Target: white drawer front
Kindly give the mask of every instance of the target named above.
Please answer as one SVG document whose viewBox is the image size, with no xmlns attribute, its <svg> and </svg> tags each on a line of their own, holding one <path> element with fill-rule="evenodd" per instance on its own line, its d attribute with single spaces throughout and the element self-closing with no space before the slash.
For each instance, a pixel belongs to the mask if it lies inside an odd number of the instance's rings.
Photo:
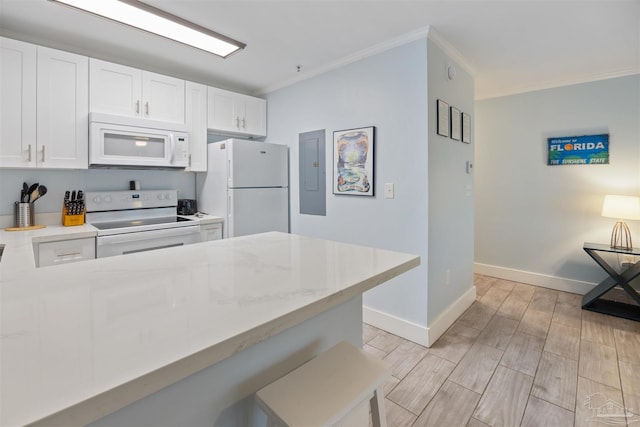
<svg viewBox="0 0 640 427">
<path fill-rule="evenodd" d="M 38 257 L 39 263 L 38 267 L 42 267 L 63 264 L 92 259 L 95 259 L 95 238 L 77 239 L 42 243 L 38 244 Z"/>
<path fill-rule="evenodd" d="M 201 225 L 201 234 L 203 242 L 209 241 L 218 240 L 222 239 L 222 224 L 217 224 L 212 226 Z"/>
</svg>

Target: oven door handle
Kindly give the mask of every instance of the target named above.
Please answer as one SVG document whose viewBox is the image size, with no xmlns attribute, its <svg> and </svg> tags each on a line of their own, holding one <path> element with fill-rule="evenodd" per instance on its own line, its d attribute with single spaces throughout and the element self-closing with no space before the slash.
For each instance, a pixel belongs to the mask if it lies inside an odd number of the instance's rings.
<svg viewBox="0 0 640 427">
<path fill-rule="evenodd" d="M 130 242 L 150 240 L 161 239 L 165 237 L 182 236 L 193 234 L 200 234 L 200 226 L 188 226 L 186 227 L 179 227 L 168 229 L 154 230 L 103 236 L 98 236 L 96 243 L 98 247 L 126 242 Z"/>
</svg>

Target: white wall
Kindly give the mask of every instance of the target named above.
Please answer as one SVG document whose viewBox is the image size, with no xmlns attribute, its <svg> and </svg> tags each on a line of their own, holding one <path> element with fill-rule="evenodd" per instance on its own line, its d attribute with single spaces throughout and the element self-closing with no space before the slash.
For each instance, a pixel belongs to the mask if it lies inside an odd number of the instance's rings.
<svg viewBox="0 0 640 427">
<path fill-rule="evenodd" d="M 614 221 L 600 216 L 604 194 L 640 195 L 640 75 L 631 76 L 479 101 L 476 105 L 477 140 L 476 161 L 476 220 L 475 259 L 483 271 L 509 275 L 512 269 L 523 280 L 581 292 L 586 291 L 605 276 L 581 248 L 584 242 L 608 243 Z M 547 137 L 581 135 L 595 133 L 610 133 L 610 165 L 546 166 L 546 141 Z M 629 221 L 636 247 L 640 241 L 640 223 Z"/>
<path fill-rule="evenodd" d="M 436 45 L 422 38 L 269 94 L 268 142 L 289 144 L 290 149 L 291 232 L 417 254 L 421 257 L 421 266 L 369 292 L 364 296 L 365 314 L 376 315 L 370 321 L 378 326 L 421 343 L 428 343 L 430 321 L 435 319 L 464 293 L 472 288 L 473 252 L 473 199 L 466 196 L 466 185 L 473 182 L 473 177 L 465 174 L 465 160 L 473 160 L 473 146 L 435 136 L 435 97 L 440 97 L 473 116 L 473 80 L 458 66 L 458 78 L 449 85 L 441 81 L 444 64 L 453 63 Z M 333 157 L 333 131 L 372 125 L 376 127 L 375 166 L 376 196 L 372 198 L 332 195 Z M 327 216 L 299 215 L 298 176 L 298 134 L 325 128 L 327 136 Z M 447 268 L 451 270 L 452 286 L 431 285 L 432 268 L 434 277 L 440 277 Z M 395 183 L 395 199 L 383 199 L 383 183 Z M 432 145 L 440 145 L 432 151 L 437 157 L 431 161 Z M 437 77 L 426 76 L 437 72 Z"/>
</svg>

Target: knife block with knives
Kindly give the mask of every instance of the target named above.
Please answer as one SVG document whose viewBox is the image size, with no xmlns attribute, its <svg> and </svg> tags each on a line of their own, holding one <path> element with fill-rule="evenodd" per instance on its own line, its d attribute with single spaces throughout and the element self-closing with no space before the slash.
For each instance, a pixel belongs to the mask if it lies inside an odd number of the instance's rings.
<svg viewBox="0 0 640 427">
<path fill-rule="evenodd" d="M 64 197 L 62 213 L 62 222 L 64 226 L 70 226 L 83 225 L 85 222 L 85 205 L 84 194 L 82 190 L 77 191 L 73 190 L 74 191 L 66 191 Z"/>
</svg>

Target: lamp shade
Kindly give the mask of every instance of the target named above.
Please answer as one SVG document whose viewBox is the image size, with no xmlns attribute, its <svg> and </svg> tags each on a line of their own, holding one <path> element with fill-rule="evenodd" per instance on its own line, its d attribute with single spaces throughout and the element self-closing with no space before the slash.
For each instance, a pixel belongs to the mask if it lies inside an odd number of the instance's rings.
<svg viewBox="0 0 640 427">
<path fill-rule="evenodd" d="M 630 196 L 606 195 L 604 201 L 602 212 L 602 216 L 612 218 L 626 220 L 640 220 L 640 197 Z"/>
</svg>

